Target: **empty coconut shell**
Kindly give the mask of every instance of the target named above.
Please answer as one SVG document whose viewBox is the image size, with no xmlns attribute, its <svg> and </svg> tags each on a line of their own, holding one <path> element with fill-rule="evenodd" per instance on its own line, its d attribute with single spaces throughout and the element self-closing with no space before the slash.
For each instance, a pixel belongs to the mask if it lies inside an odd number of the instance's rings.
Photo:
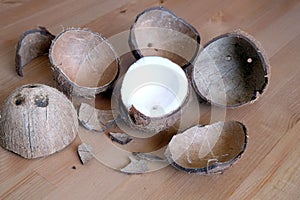
<svg viewBox="0 0 300 200">
<path fill-rule="evenodd" d="M 247 33 L 240 31 L 236 31 L 236 32 L 224 34 L 214 39 L 206 44 L 195 60 L 192 78 L 195 90 L 203 99 L 213 104 L 230 107 L 237 107 L 253 101 L 257 99 L 259 94 L 262 94 L 268 83 L 269 65 L 263 50 L 256 40 Z"/>
<path fill-rule="evenodd" d="M 200 39 L 199 32 L 187 22 L 177 16 L 169 10 L 163 7 L 154 7 L 144 11 L 137 16 L 133 25 L 131 26 L 129 40 L 129 45 L 136 59 L 138 59 L 144 56 L 159 56 L 167 58 L 182 67 L 188 66 L 194 59 L 199 49 Z"/>
<path fill-rule="evenodd" d="M 7 99 L 1 109 L 0 128 L 0 146 L 21 156 L 29 159 L 47 156 L 61 150 L 71 143 L 76 137 L 78 130 L 78 123 L 76 111 L 71 102 L 66 97 L 66 96 L 54 88 L 45 85 L 37 84 L 32 85 L 25 85 L 15 90 Z"/>
<path fill-rule="evenodd" d="M 220 173 L 229 167 L 236 161 L 238 160 L 245 150 L 247 143 L 247 135 L 246 128 L 242 123 L 234 121 L 227 122 L 218 122 L 211 125 L 203 126 L 195 126 L 178 135 L 173 136 L 165 153 L 166 156 L 171 165 L 180 170 L 191 173 L 206 174 L 211 174 Z"/>
<path fill-rule="evenodd" d="M 86 29 L 76 29 L 72 28 L 62 32 L 53 41 L 49 53 L 50 60 L 54 77 L 58 84 L 58 88 L 68 96 L 74 95 L 81 96 L 93 96 L 108 89 L 117 78 L 119 71 L 119 58 L 111 45 L 107 40 L 97 33 L 92 32 Z"/>
<path fill-rule="evenodd" d="M 20 39 L 17 45 L 16 57 L 15 58 L 16 70 L 19 76 L 23 76 L 23 67 L 36 57 L 44 55 L 48 53 L 51 43 L 55 36 L 50 33 L 45 27 L 38 27 L 38 29 L 29 30 L 25 32 L 21 35 Z"/>
</svg>

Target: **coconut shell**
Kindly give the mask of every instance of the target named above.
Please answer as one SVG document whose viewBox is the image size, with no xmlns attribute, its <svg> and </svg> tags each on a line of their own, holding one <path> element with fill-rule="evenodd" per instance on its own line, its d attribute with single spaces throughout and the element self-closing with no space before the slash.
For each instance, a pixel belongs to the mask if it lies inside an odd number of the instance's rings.
<svg viewBox="0 0 300 200">
<path fill-rule="evenodd" d="M 35 58 L 46 54 L 48 53 L 51 43 L 51 41 L 56 37 L 50 33 L 45 27 L 38 27 L 38 29 L 34 29 L 26 31 L 22 34 L 17 45 L 17 49 L 16 53 L 15 62 L 17 74 L 20 76 L 23 76 L 23 71 L 22 71 L 25 65 Z"/>
<path fill-rule="evenodd" d="M 133 25 L 131 26 L 129 40 L 129 45 L 135 58 L 138 59 L 144 56 L 159 56 L 167 58 L 182 67 L 190 65 L 194 59 L 198 51 L 200 43 L 200 36 L 196 29 L 187 22 L 179 17 L 169 10 L 163 7 L 154 7 L 144 11 L 137 16 Z"/>
<path fill-rule="evenodd" d="M 94 157 L 92 151 L 92 146 L 91 146 L 87 144 L 83 143 L 79 145 L 77 151 L 79 157 L 82 164 L 84 165 L 86 164 Z"/>
<path fill-rule="evenodd" d="M 205 100 L 213 104 L 229 107 L 237 107 L 254 101 L 263 93 L 268 83 L 269 69 L 268 60 L 261 46 L 253 37 L 246 33 L 240 30 L 232 33 L 228 33 L 217 37 L 212 40 L 205 45 L 195 60 L 194 68 L 192 74 L 192 82 L 197 93 Z"/>
<path fill-rule="evenodd" d="M 128 174 L 137 174 L 146 173 L 148 170 L 148 166 L 147 161 L 142 159 L 140 160 L 139 160 L 134 157 L 130 156 L 129 159 L 130 159 L 130 163 L 123 168 L 119 170 L 122 172 Z"/>
<path fill-rule="evenodd" d="M 109 136 L 111 139 L 111 140 L 120 144 L 123 145 L 127 144 L 133 140 L 133 138 L 132 137 L 125 133 L 115 133 L 111 132 L 110 131 Z"/>
<path fill-rule="evenodd" d="M 72 28 L 64 31 L 58 35 L 56 37 L 53 41 L 49 52 L 49 56 L 55 80 L 58 84 L 58 88 L 68 96 L 76 95 L 79 96 L 93 96 L 108 89 L 114 82 L 117 78 L 119 73 L 119 59 L 111 44 L 103 37 L 97 33 L 84 29 L 78 29 Z"/>
<path fill-rule="evenodd" d="M 49 86 L 38 84 L 31 85 L 25 85 L 15 90 L 6 100 L 3 105 L 1 110 L 0 127 L 0 145 L 4 148 L 26 158 L 30 159 L 47 156 L 63 149 L 71 143 L 76 137 L 78 130 L 78 123 L 76 111 L 71 102 L 59 91 Z"/>
<path fill-rule="evenodd" d="M 166 160 L 154 154 L 150 153 L 134 152 L 133 151 L 132 155 L 140 159 L 141 159 L 145 160 L 150 161 L 165 162 Z"/>
<path fill-rule="evenodd" d="M 239 159 L 244 152 L 247 144 L 247 133 L 246 128 L 242 123 L 234 121 L 227 122 L 218 122 L 211 125 L 203 126 L 195 126 L 178 135 L 173 136 L 166 150 L 165 154 L 171 165 L 178 169 L 189 173 L 210 174 L 220 173 L 229 167 Z"/>
</svg>

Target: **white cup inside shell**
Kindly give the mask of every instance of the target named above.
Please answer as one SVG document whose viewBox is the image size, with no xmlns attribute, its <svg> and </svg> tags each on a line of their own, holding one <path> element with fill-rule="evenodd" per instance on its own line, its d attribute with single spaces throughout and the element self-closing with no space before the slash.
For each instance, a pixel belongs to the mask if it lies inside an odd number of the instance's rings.
<svg viewBox="0 0 300 200">
<path fill-rule="evenodd" d="M 148 56 L 140 59 L 132 65 L 130 67 L 124 77 L 121 88 L 121 95 L 122 101 L 128 110 L 133 106 L 140 112 L 145 115 L 152 118 L 165 116 L 179 109 L 186 99 L 188 94 L 188 81 L 184 72 L 180 66 L 165 58 L 154 56 Z"/>
</svg>

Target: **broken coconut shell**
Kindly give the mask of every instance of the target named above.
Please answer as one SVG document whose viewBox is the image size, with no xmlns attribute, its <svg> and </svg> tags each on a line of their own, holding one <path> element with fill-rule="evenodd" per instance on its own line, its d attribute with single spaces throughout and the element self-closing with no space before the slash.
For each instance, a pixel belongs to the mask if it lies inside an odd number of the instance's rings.
<svg viewBox="0 0 300 200">
<path fill-rule="evenodd" d="M 192 63 L 199 49 L 200 41 L 200 36 L 196 29 L 187 22 L 179 17 L 169 10 L 163 7 L 154 7 L 144 11 L 137 16 L 133 25 L 131 26 L 129 38 L 129 45 L 135 58 L 138 59 L 144 56 L 159 56 L 167 58 L 182 67 L 186 67 Z"/>
<path fill-rule="evenodd" d="M 54 88 L 45 85 L 37 84 L 30 85 L 25 85 L 17 89 L 7 98 L 2 107 L 0 121 L 0 145 L 4 148 L 26 158 L 30 159 L 47 156 L 61 150 L 70 144 L 75 138 L 78 131 L 78 123 L 76 111 L 71 102 L 60 92 Z"/>
<path fill-rule="evenodd" d="M 34 29 L 26 31 L 22 34 L 17 45 L 17 49 L 16 53 L 15 62 L 17 74 L 20 76 L 23 76 L 23 67 L 27 64 L 32 60 L 37 57 L 47 54 L 49 50 L 51 43 L 51 41 L 56 37 L 50 33 L 45 27 L 39 27 L 37 28 L 39 29 Z"/>
<path fill-rule="evenodd" d="M 206 44 L 195 60 L 192 76 L 192 80 L 195 90 L 203 99 L 213 104 L 229 107 L 237 107 L 252 102 L 257 99 L 259 95 L 263 93 L 268 83 L 269 67 L 268 60 L 260 44 L 250 35 L 242 31 L 239 30 L 232 33 L 228 33 L 217 37 Z"/>
<path fill-rule="evenodd" d="M 130 159 L 130 163 L 123 168 L 119 170 L 122 172 L 128 174 L 137 174 L 146 173 L 148 171 L 148 167 L 147 162 L 146 160 L 140 159 L 139 160 L 132 156 L 130 156 L 129 159 Z"/>
<path fill-rule="evenodd" d="M 82 164 L 84 165 L 86 164 L 94 157 L 92 151 L 92 146 L 84 143 L 83 143 L 79 145 L 77 151 L 79 157 Z"/>
<path fill-rule="evenodd" d="M 171 165 L 178 169 L 189 173 L 208 174 L 212 174 L 221 173 L 239 159 L 245 150 L 247 143 L 247 133 L 246 128 L 242 123 L 235 121 L 231 121 L 227 122 L 219 122 L 205 126 L 195 126 L 178 135 L 173 136 L 169 144 L 165 153 L 166 156 Z"/>
<path fill-rule="evenodd" d="M 49 56 L 55 80 L 57 81 L 59 90 L 63 91 L 68 96 L 76 95 L 77 96 L 93 96 L 108 89 L 114 82 L 117 78 L 119 73 L 119 59 L 111 44 L 103 37 L 97 33 L 85 29 L 81 29 L 71 28 L 73 29 L 68 29 L 59 34 L 53 41 L 49 52 Z"/>
<path fill-rule="evenodd" d="M 120 144 L 123 145 L 127 144 L 133 140 L 133 138 L 132 137 L 125 133 L 115 133 L 111 132 L 110 131 L 109 136 L 111 139 L 111 140 Z"/>
</svg>

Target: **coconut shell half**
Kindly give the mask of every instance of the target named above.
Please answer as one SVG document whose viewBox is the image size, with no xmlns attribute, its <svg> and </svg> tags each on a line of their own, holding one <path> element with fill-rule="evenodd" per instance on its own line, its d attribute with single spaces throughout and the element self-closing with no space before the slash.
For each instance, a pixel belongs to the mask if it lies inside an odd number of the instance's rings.
<svg viewBox="0 0 300 200">
<path fill-rule="evenodd" d="M 229 167 L 239 159 L 245 150 L 247 143 L 247 133 L 246 128 L 242 123 L 234 121 L 230 121 L 228 122 L 218 122 L 211 125 L 203 126 L 195 126 L 178 135 L 173 136 L 165 153 L 166 156 L 171 165 L 178 169 L 189 173 L 208 174 L 214 174 L 222 172 Z"/>
<path fill-rule="evenodd" d="M 107 40 L 97 33 L 84 29 L 77 29 L 73 28 L 64 31 L 57 36 L 53 41 L 49 52 L 49 56 L 54 77 L 58 84 L 58 88 L 68 96 L 74 95 L 81 96 L 93 96 L 108 89 L 114 82 L 117 79 L 119 71 L 119 59 L 111 44 Z"/>
<path fill-rule="evenodd" d="M 20 76 L 23 76 L 23 71 L 22 71 L 25 65 L 35 58 L 46 54 L 48 53 L 51 43 L 51 41 L 56 37 L 50 33 L 45 27 L 38 27 L 38 29 L 34 29 L 26 31 L 22 34 L 19 41 L 17 45 L 17 49 L 16 53 L 15 62 L 17 74 Z"/>
<path fill-rule="evenodd" d="M 75 139 L 78 131 L 78 123 L 76 110 L 71 102 L 67 99 L 65 95 L 60 92 L 56 89 L 45 85 L 37 84 L 26 85 L 17 89 L 7 98 L 2 107 L 0 118 L 0 145 L 4 148 L 17 154 L 25 158 L 31 159 L 50 155 L 65 148 L 67 146 Z"/>
<path fill-rule="evenodd" d="M 268 83 L 269 68 L 268 60 L 261 46 L 253 37 L 246 33 L 240 30 L 232 33 L 228 33 L 215 38 L 206 44 L 195 60 L 192 76 L 193 85 L 197 93 L 205 100 L 213 104 L 229 107 L 237 107 L 254 101 L 263 93 Z"/>
<path fill-rule="evenodd" d="M 179 17 L 169 10 L 163 7 L 154 7 L 144 11 L 137 16 L 133 25 L 131 26 L 129 40 L 129 45 L 136 59 L 138 59 L 144 56 L 159 56 L 167 58 L 182 67 L 188 66 L 194 59 L 199 49 L 200 41 L 200 36 L 196 29 L 187 22 Z"/>
</svg>

